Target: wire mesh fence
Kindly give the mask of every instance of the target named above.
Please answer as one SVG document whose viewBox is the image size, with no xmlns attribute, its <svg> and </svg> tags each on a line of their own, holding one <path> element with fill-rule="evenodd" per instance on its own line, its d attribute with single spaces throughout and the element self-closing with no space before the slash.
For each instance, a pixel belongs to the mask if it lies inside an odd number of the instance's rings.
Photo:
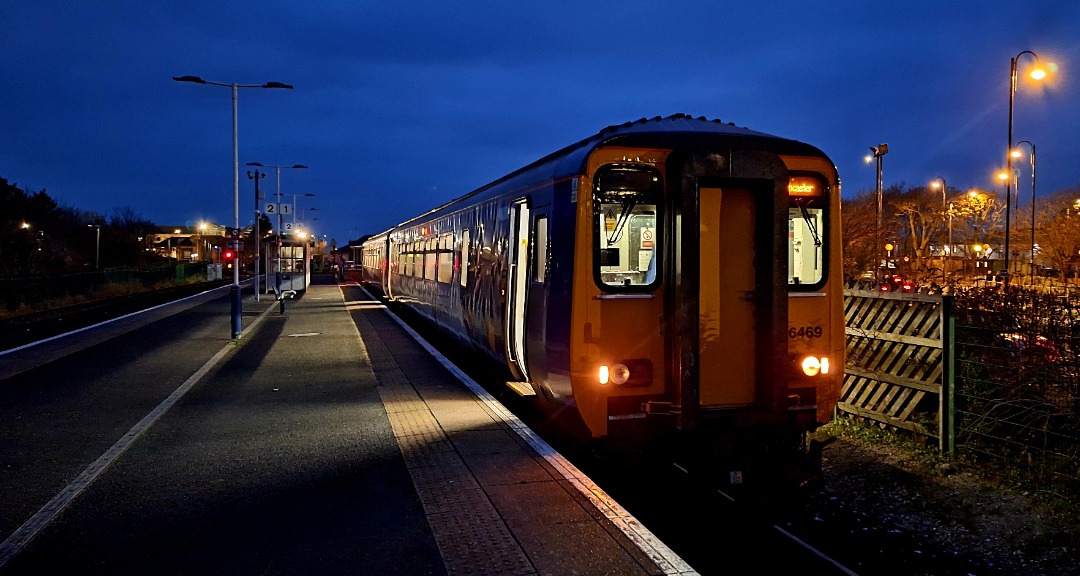
<svg viewBox="0 0 1080 576">
<path fill-rule="evenodd" d="M 104 291 L 109 287 L 134 284 L 146 288 L 168 283 L 182 283 L 192 279 L 206 279 L 208 263 L 204 262 L 189 263 L 184 262 L 153 268 L 115 268 L 98 271 L 46 276 L 14 277 L 0 277 L 0 295 L 4 307 L 8 312 L 66 299 L 89 298 Z"/>
<path fill-rule="evenodd" d="M 1075 286 L 1033 290 L 1015 287 L 987 286 L 954 290 L 948 297 L 940 294 L 884 294 L 855 284 L 844 291 L 848 354 L 840 406 L 841 414 L 873 421 L 886 428 L 937 438 L 942 449 L 992 464 L 1001 475 L 1033 489 L 1052 491 L 1080 502 L 1080 347 L 1080 290 Z"/>
<path fill-rule="evenodd" d="M 1033 488 L 1055 492 L 1080 500 L 1080 357 L 1080 293 L 1075 290 L 1041 291 L 992 288 L 974 288 L 956 292 L 956 328 L 955 429 L 957 450 L 979 460 L 996 462 L 1000 471 Z"/>
</svg>

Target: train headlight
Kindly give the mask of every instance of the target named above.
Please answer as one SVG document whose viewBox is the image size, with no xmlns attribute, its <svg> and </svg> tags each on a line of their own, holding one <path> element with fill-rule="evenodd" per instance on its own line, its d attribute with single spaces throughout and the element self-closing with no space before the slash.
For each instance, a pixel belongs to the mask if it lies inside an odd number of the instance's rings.
<svg viewBox="0 0 1080 576">
<path fill-rule="evenodd" d="M 651 381 L 652 376 L 651 363 L 646 360 L 626 360 L 625 363 L 617 363 L 609 366 L 605 365 L 599 367 L 598 376 L 599 383 L 603 385 L 609 384 L 639 386 L 647 386 Z"/>
<path fill-rule="evenodd" d="M 829 373 L 830 369 L 830 363 L 828 357 L 824 357 L 806 356 L 801 363 L 801 367 L 804 374 L 811 377 L 820 374 L 824 375 Z"/>
<path fill-rule="evenodd" d="M 611 367 L 610 372 L 611 381 L 617 385 L 625 384 L 630 379 L 630 370 L 628 366 L 620 363 Z"/>
</svg>

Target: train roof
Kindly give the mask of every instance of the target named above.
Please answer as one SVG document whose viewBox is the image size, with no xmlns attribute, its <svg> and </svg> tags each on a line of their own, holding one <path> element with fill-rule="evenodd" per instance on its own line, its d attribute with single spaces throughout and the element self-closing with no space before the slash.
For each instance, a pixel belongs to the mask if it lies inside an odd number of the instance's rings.
<svg viewBox="0 0 1080 576">
<path fill-rule="evenodd" d="M 607 127 L 593 135 L 541 158 L 490 183 L 398 225 L 403 226 L 441 211 L 466 199 L 476 199 L 508 188 L 517 189 L 517 179 L 524 187 L 542 179 L 558 180 L 580 174 L 585 170 L 589 155 L 599 147 L 615 145 L 631 147 L 677 148 L 681 149 L 714 146 L 724 141 L 739 140 L 741 146 L 748 148 L 767 147 L 771 150 L 785 154 L 827 157 L 821 150 L 809 144 L 749 129 L 702 116 L 696 117 L 685 114 L 675 114 L 665 117 L 645 118 Z"/>
<path fill-rule="evenodd" d="M 711 145 L 715 146 L 718 141 L 736 139 L 741 140 L 740 145 L 751 149 L 756 145 L 768 147 L 781 153 L 824 156 L 823 152 L 808 144 L 724 122 L 718 119 L 709 119 L 703 116 L 695 117 L 684 114 L 675 114 L 665 117 L 644 118 L 605 128 L 594 135 L 533 163 L 539 164 L 552 157 L 567 156 L 566 171 L 580 173 L 584 168 L 584 164 L 574 165 L 578 156 L 583 164 L 591 152 L 598 147 L 616 145 L 651 147 L 691 148 Z M 580 150 L 582 154 L 575 154 L 575 150 Z M 558 177 L 570 174 L 557 174 Z"/>
</svg>

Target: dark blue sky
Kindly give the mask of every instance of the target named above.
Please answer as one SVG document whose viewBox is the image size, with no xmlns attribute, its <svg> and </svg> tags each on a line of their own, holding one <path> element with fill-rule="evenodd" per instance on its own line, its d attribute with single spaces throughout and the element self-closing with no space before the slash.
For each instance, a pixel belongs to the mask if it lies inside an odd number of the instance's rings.
<svg viewBox="0 0 1080 576">
<path fill-rule="evenodd" d="M 227 84 L 285 82 L 294 90 L 239 89 L 240 225 L 253 222 L 254 191 L 243 164 L 308 165 L 308 170 L 281 170 L 281 193 L 304 195 L 298 206 L 318 233 L 343 245 L 348 239 L 377 232 L 616 123 L 677 113 L 713 118 L 817 145 L 838 165 L 845 198 L 875 187 L 875 165 L 863 162 L 871 146 L 886 142 L 891 150 L 883 160 L 884 184 L 922 185 L 941 175 L 952 189 L 1000 187 L 993 175 L 1003 165 L 1007 138 L 1010 59 L 1028 49 L 1059 68 L 1042 88 L 1022 84 L 1016 94 L 1014 139 L 1036 143 L 1039 194 L 1080 184 L 1080 2 L 1068 1 L 691 1 L 310 1 L 30 1 L 0 2 L 0 176 L 30 191 L 44 189 L 63 205 L 112 215 L 121 207 L 162 225 L 233 221 L 232 114 L 230 88 L 173 82 L 173 76 L 192 75 Z M 272 170 L 262 189 L 276 189 Z M 1021 182 L 1031 177 L 1021 161 Z"/>
</svg>

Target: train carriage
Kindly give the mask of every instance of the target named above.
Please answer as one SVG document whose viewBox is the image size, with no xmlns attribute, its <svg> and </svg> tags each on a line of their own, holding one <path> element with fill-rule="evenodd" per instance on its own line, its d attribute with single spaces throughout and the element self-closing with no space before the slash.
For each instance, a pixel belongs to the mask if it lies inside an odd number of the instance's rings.
<svg viewBox="0 0 1080 576">
<path fill-rule="evenodd" d="M 824 153 L 811 145 L 701 118 L 674 114 L 610 127 L 444 205 L 371 237 L 364 244 L 364 282 L 384 296 L 408 307 L 505 371 L 507 386 L 554 412 L 576 414 L 590 440 L 655 440 L 689 467 L 700 467 L 733 488 L 782 480 L 797 484 L 813 481 L 820 474 L 820 452 L 807 434 L 830 418 L 838 397 L 844 362 L 839 186 L 836 168 Z"/>
</svg>

